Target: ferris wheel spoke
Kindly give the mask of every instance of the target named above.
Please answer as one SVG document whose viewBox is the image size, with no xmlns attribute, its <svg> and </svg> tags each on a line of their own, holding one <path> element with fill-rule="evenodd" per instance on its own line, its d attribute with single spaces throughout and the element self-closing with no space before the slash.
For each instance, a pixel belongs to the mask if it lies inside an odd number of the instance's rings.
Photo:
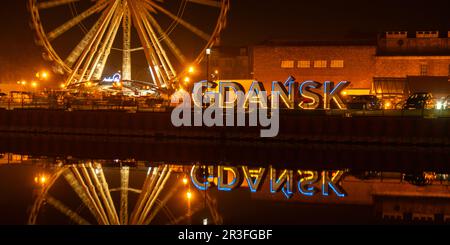
<svg viewBox="0 0 450 245">
<path fill-rule="evenodd" d="M 145 220 L 144 224 L 149 225 L 159 212 L 167 203 L 176 192 L 178 188 L 179 184 L 176 184 L 172 186 L 168 193 L 161 202 L 159 202 L 157 206 L 151 213 L 149 217 Z"/>
<path fill-rule="evenodd" d="M 88 76 L 86 80 L 91 80 L 92 76 L 94 77 L 94 80 L 100 80 L 102 74 L 111 50 L 113 44 L 120 26 L 121 21 L 123 16 L 123 12 L 121 8 L 118 8 L 116 12 L 118 12 L 114 16 L 113 22 L 110 26 L 105 39 L 100 49 L 96 58 L 93 63 L 92 67 Z"/>
<path fill-rule="evenodd" d="M 165 72 L 165 77 L 163 73 L 162 76 L 163 76 L 165 81 L 172 79 L 175 75 L 175 71 L 169 59 L 168 58 L 166 53 L 162 47 L 160 42 L 153 28 L 148 21 L 146 17 L 146 13 L 141 13 L 144 25 L 148 33 L 159 62 L 162 66 L 162 67 Z"/>
<path fill-rule="evenodd" d="M 143 210 L 139 219 L 138 220 L 138 224 L 144 224 L 146 218 L 150 212 L 154 204 L 163 188 L 164 188 L 165 184 L 170 176 L 171 172 L 170 166 L 166 165 L 165 166 L 159 177 L 157 182 L 155 188 L 153 188 L 151 193 Z"/>
<path fill-rule="evenodd" d="M 132 21 L 130 17 L 130 10 L 127 3 L 126 1 L 123 7 L 123 12 L 124 14 L 122 23 L 123 35 L 123 40 L 122 61 L 122 76 L 123 80 L 127 81 L 131 80 L 131 29 Z"/>
<path fill-rule="evenodd" d="M 187 0 L 187 1 L 192 3 L 204 5 L 212 7 L 220 8 L 221 7 L 221 3 L 220 1 L 210 0 Z"/>
<path fill-rule="evenodd" d="M 49 195 L 47 195 L 46 200 L 46 202 L 52 206 L 57 210 L 69 218 L 76 223 L 80 225 L 90 225 L 90 223 L 82 217 L 72 210 L 67 206 L 58 200 Z"/>
<path fill-rule="evenodd" d="M 99 45 L 101 40 L 104 35 L 108 25 L 111 21 L 114 12 L 118 5 L 118 1 L 114 1 L 114 2 L 106 11 L 107 13 L 101 24 L 90 41 L 88 45 L 82 53 L 75 66 L 72 72 L 66 81 L 66 86 L 72 84 L 76 76 L 80 77 L 79 78 L 78 82 L 83 79 L 86 73 Z M 84 62 L 84 66 L 82 69 L 81 73 L 77 73 Z"/>
<path fill-rule="evenodd" d="M 80 14 L 80 15 L 76 16 L 70 20 L 55 29 L 47 34 L 47 37 L 49 41 L 53 40 L 58 37 L 62 34 L 69 30 L 73 27 L 78 24 L 85 19 L 94 14 L 100 11 L 106 7 L 109 3 L 109 1 L 105 0 L 103 0 L 96 3 L 96 4 Z"/>
<path fill-rule="evenodd" d="M 153 8 L 162 13 L 163 13 L 178 23 L 198 36 L 206 41 L 208 41 L 211 39 L 211 35 L 208 34 L 202 31 L 198 28 L 196 27 L 192 24 L 186 21 L 167 10 L 154 2 L 148 2 L 152 8 L 148 8 L 149 11 L 153 11 L 152 7 Z"/>
<path fill-rule="evenodd" d="M 99 172 L 100 173 L 96 174 L 94 169 L 91 165 L 90 168 L 90 172 L 98 189 L 100 190 L 101 196 L 108 211 L 108 214 L 110 218 L 111 223 L 116 224 L 116 225 L 120 224 L 119 218 L 113 201 L 110 192 L 108 184 L 104 175 L 103 169 L 102 168 L 100 164 L 96 164 L 96 168 Z"/>
<path fill-rule="evenodd" d="M 127 224 L 128 222 L 128 196 L 129 176 L 129 167 L 123 167 L 120 169 L 121 181 L 121 188 L 120 209 L 120 224 Z"/>
<path fill-rule="evenodd" d="M 145 179 L 143 184 L 141 193 L 140 193 L 137 201 L 130 217 L 130 224 L 137 224 L 137 220 L 140 213 L 143 207 L 144 203 L 145 203 L 150 192 L 156 182 L 156 177 L 158 173 L 159 167 L 150 168 L 148 169 L 148 173 Z"/>
<path fill-rule="evenodd" d="M 156 55 L 148 35 L 146 35 L 146 31 L 144 25 L 140 16 L 139 8 L 133 0 L 128 2 L 131 14 L 136 31 L 143 47 L 145 56 L 152 76 L 153 83 L 157 86 L 166 86 L 167 84 L 162 79 L 157 71 L 159 65 L 155 59 Z M 157 76 L 155 76 L 155 72 L 156 73 Z"/>
<path fill-rule="evenodd" d="M 39 2 L 37 5 L 38 9 L 46 9 L 63 5 L 71 3 L 81 1 L 79 0 L 50 0 L 52 1 Z"/>
<path fill-rule="evenodd" d="M 85 189 L 89 194 L 89 196 L 91 196 L 93 201 L 103 217 L 107 220 L 107 224 L 111 224 L 111 219 L 108 219 L 107 211 L 105 211 L 104 205 L 102 205 L 101 201 L 95 188 L 90 177 L 89 176 L 83 164 L 82 163 L 81 167 L 75 168 L 74 167 L 74 172 L 76 172 L 76 176 L 78 176 L 80 180 L 83 184 Z"/>
<path fill-rule="evenodd" d="M 104 12 L 98 21 L 94 24 L 89 31 L 71 52 L 65 61 L 68 66 L 72 68 L 73 65 L 80 56 L 83 51 L 89 43 L 99 28 L 102 22 L 106 16 L 108 12 Z"/>
<path fill-rule="evenodd" d="M 90 196 L 89 194 L 75 175 L 73 171 L 71 171 L 75 168 L 72 166 L 69 171 L 65 171 L 64 173 L 64 177 L 69 185 L 70 185 L 75 192 L 89 210 L 90 212 L 96 219 L 99 224 L 106 224 L 108 223 L 104 216 L 101 213 L 93 200 Z"/>
<path fill-rule="evenodd" d="M 108 36 L 112 34 L 113 30 L 110 28 L 114 28 L 114 20 L 118 17 L 115 14 L 117 10 L 118 1 L 116 0 L 113 10 L 109 14 L 107 21 L 100 32 L 100 33 L 94 41 L 93 45 L 91 47 L 89 55 L 80 74 L 80 79 L 90 80 L 97 67 L 96 66 L 101 58 L 105 50 L 102 48 L 107 44 L 108 40 Z M 106 36 L 106 40 L 104 40 L 105 34 Z M 85 76 L 87 72 L 87 76 Z M 99 48 L 100 45 L 100 50 Z"/>
<path fill-rule="evenodd" d="M 165 42 L 171 51 L 175 56 L 177 59 L 181 64 L 186 64 L 186 58 L 182 53 L 181 51 L 172 40 L 163 30 L 159 24 L 157 22 L 152 15 L 148 13 L 147 16 L 152 26 L 154 26 L 159 35 L 163 38 L 160 38 Z"/>
</svg>

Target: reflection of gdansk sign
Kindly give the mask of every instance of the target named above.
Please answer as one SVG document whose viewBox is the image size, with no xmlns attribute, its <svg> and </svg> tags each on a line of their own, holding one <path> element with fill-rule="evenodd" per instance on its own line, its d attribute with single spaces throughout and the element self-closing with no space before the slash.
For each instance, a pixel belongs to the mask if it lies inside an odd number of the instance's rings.
<svg viewBox="0 0 450 245">
<path fill-rule="evenodd" d="M 191 170 L 190 174 L 191 180 L 195 187 L 201 190 L 205 190 L 213 186 L 217 186 L 218 190 L 225 191 L 230 191 L 242 186 L 245 181 L 251 192 L 256 192 L 260 190 L 267 175 L 268 175 L 271 193 L 276 193 L 281 191 L 287 198 L 291 198 L 296 191 L 293 189 L 297 189 L 298 193 L 305 196 L 313 196 L 319 193 L 324 196 L 329 196 L 332 191 L 338 197 L 346 197 L 346 193 L 339 184 L 339 183 L 345 171 L 325 171 L 319 172 L 315 171 L 293 170 L 278 170 L 271 167 L 250 169 L 246 166 L 237 167 L 227 166 L 204 166 L 194 165 Z"/>
</svg>

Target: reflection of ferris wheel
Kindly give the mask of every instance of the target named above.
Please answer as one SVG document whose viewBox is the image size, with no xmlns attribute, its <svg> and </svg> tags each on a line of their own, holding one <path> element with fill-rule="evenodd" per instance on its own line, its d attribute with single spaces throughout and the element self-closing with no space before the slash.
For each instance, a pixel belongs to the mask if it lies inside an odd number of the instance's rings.
<svg viewBox="0 0 450 245">
<path fill-rule="evenodd" d="M 45 50 L 44 57 L 55 64 L 55 70 L 67 75 L 66 86 L 73 85 L 84 81 L 101 80 L 106 64 L 110 62 L 111 51 L 118 51 L 122 54 L 115 60 L 122 72 L 122 80 L 132 80 L 132 53 L 142 50 L 146 61 L 146 68 L 153 83 L 160 87 L 171 87 L 178 74 L 184 73 L 183 68 L 187 65 L 199 63 L 203 57 L 206 49 L 212 47 L 218 38 L 219 34 L 226 25 L 226 18 L 229 8 L 229 0 L 180 0 L 174 1 L 157 0 L 28 0 L 32 18 L 32 25 L 38 36 L 38 42 Z M 67 48 L 67 42 L 61 48 L 56 44 L 60 38 L 64 40 L 64 36 L 76 41 L 68 54 L 64 54 L 62 49 Z M 61 16 L 69 6 L 71 18 L 60 24 L 55 24 L 55 19 Z M 79 26 L 82 32 L 75 33 L 75 26 Z"/>
<path fill-rule="evenodd" d="M 137 188 L 132 185 L 130 175 L 137 172 L 130 172 L 130 167 L 125 167 L 108 169 L 109 174 L 105 174 L 104 169 L 101 164 L 88 162 L 89 163 L 57 166 L 50 177 L 44 176 L 36 177 L 35 181 L 42 185 L 35 200 L 28 220 L 28 224 L 39 224 L 49 222 L 46 215 L 59 216 L 58 222 L 67 222 L 81 224 L 123 225 L 128 224 L 177 224 L 188 223 L 191 218 L 202 210 L 207 210 L 209 216 L 214 224 L 222 224 L 222 217 L 217 211 L 217 200 L 206 195 L 206 207 L 199 202 L 189 202 L 188 211 L 178 204 L 182 202 L 177 199 L 183 191 L 182 184 L 186 185 L 186 181 L 180 182 L 175 174 L 180 167 L 165 165 L 151 167 L 144 171 L 144 178 L 134 175 L 138 179 L 142 179 L 142 186 Z M 115 188 L 109 188 L 113 184 L 114 174 L 118 171 L 120 187 Z M 192 194 L 189 190 L 189 199 Z M 64 185 L 69 188 L 64 189 Z"/>
</svg>

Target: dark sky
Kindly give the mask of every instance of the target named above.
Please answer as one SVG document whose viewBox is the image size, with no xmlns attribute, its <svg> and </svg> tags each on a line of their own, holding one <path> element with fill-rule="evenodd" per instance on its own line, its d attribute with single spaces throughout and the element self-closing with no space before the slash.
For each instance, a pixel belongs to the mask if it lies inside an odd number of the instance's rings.
<svg viewBox="0 0 450 245">
<path fill-rule="evenodd" d="M 222 36 L 222 44 L 229 46 L 242 46 L 263 41 L 267 39 L 314 39 L 332 36 L 345 36 L 349 33 L 369 34 L 387 30 L 450 30 L 450 1 L 446 0 L 413 1 L 403 0 L 387 0 L 367 1 L 343 0 L 339 1 L 321 0 L 308 1 L 298 0 L 231 0 L 232 7 L 229 17 L 228 26 Z M 0 12 L 0 25 L 2 32 L 2 37 L 0 41 L 0 71 L 5 78 L 5 71 L 37 69 L 47 64 L 40 58 L 40 49 L 35 46 L 32 32 L 28 24 L 30 18 L 26 6 L 26 0 L 4 0 Z"/>
</svg>

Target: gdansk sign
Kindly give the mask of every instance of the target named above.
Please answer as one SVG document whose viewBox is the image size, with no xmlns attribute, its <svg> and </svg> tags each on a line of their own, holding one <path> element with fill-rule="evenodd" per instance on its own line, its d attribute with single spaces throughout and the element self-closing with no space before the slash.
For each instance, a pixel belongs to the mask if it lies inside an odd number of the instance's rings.
<svg viewBox="0 0 450 245">
<path fill-rule="evenodd" d="M 331 81 L 326 81 L 322 84 L 318 82 L 310 80 L 299 83 L 291 76 L 284 83 L 277 81 L 273 81 L 270 96 L 273 100 L 274 96 L 279 97 L 287 109 L 319 109 L 320 104 L 323 109 L 331 109 L 332 101 L 340 109 L 347 109 L 340 96 L 342 91 L 351 83 L 347 81 L 341 81 L 336 85 Z M 247 93 L 242 85 L 236 82 L 230 81 L 221 81 L 215 82 L 211 81 L 207 83 L 207 88 L 205 96 L 210 100 L 217 97 L 219 100 L 219 106 L 223 108 L 228 108 L 237 104 L 247 108 L 250 102 L 259 104 L 260 108 L 268 108 L 267 97 L 267 92 L 262 82 L 257 81 L 253 81 Z M 192 92 L 194 103 L 200 105 L 202 104 L 202 91 L 206 84 L 206 80 L 195 84 Z M 308 101 L 303 100 L 296 104 L 296 93 Z M 243 100 L 240 104 L 238 93 L 243 93 Z M 227 92 L 237 96 L 227 96 Z M 272 103 L 272 108 L 277 104 Z"/>
<path fill-rule="evenodd" d="M 331 109 L 331 103 L 334 102 L 338 108 L 345 109 L 345 105 L 340 97 L 340 92 L 348 86 L 350 82 L 342 81 L 335 86 L 333 82 L 326 81 L 322 84 L 314 81 L 308 81 L 298 84 L 292 76 L 284 84 L 275 80 L 272 84 L 272 90 L 270 96 L 268 96 L 263 84 L 254 80 L 246 94 L 242 85 L 236 82 L 231 81 L 209 82 L 204 81 L 196 83 L 193 88 L 192 95 L 183 90 L 177 91 L 171 98 L 171 102 L 179 105 L 171 112 L 171 122 L 175 127 L 206 126 L 210 127 L 215 126 L 246 126 L 246 117 L 248 117 L 248 126 L 259 126 L 269 128 L 261 130 L 261 137 L 274 137 L 278 135 L 279 129 L 279 119 L 280 99 L 286 108 L 293 109 L 297 108 L 308 109 L 317 109 L 321 103 L 324 109 Z M 296 103 L 295 96 L 296 92 L 309 101 L 303 100 L 299 103 Z M 316 92 L 323 87 L 322 93 Z M 192 110 L 192 101 L 194 105 L 194 110 Z"/>
</svg>

